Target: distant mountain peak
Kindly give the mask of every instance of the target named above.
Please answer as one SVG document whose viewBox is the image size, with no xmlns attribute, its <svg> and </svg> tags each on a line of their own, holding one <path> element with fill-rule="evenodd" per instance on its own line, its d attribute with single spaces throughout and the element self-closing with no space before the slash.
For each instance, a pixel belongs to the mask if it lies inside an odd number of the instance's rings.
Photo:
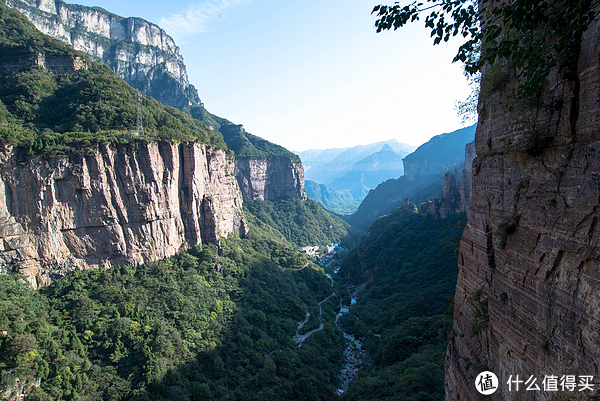
<svg viewBox="0 0 600 401">
<path fill-rule="evenodd" d="M 389 144 L 385 143 L 380 151 L 382 152 L 385 151 L 390 151 L 394 152 L 393 148 L 389 145 Z"/>
</svg>

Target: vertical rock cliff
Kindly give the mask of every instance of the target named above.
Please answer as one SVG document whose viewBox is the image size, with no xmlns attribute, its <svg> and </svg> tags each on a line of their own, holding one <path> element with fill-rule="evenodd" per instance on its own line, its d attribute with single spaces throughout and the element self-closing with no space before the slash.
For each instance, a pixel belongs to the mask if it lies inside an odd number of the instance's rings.
<svg viewBox="0 0 600 401">
<path fill-rule="evenodd" d="M 292 160 L 288 158 L 282 158 L 273 157 L 269 158 L 242 158 L 236 159 L 236 175 L 244 200 L 253 200 L 257 199 L 268 200 L 274 200 L 288 198 L 292 198 L 307 199 L 304 184 L 304 171 L 301 163 L 296 163 Z"/>
<path fill-rule="evenodd" d="M 186 68 L 179 50 L 174 41 L 166 32 L 156 25 L 139 18 L 124 18 L 98 8 L 86 7 L 74 4 L 67 4 L 60 0 L 7 0 L 7 5 L 21 11 L 42 32 L 72 45 L 75 49 L 85 52 L 96 60 L 106 64 L 130 85 L 165 104 L 176 107 L 181 107 L 200 102 L 196 89 L 189 83 Z"/>
<path fill-rule="evenodd" d="M 218 242 L 220 237 L 233 233 L 242 237 L 248 233 L 243 215 L 241 195 L 234 174 L 234 163 L 224 152 L 201 144 L 175 144 L 160 142 L 128 146 L 100 144 L 95 154 L 47 161 L 36 158 L 23 165 L 17 149 L 8 146 L 0 150 L 0 269 L 4 272 L 16 272 L 26 275 L 33 287 L 39 287 L 75 268 L 98 267 L 129 263 L 137 264 L 170 256 L 189 245 Z"/>
<path fill-rule="evenodd" d="M 179 49 L 172 38 L 158 26 L 139 18 L 124 18 L 101 9 L 65 3 L 61 0 L 7 0 L 7 4 L 23 13 L 40 31 L 70 44 L 76 49 L 107 65 L 133 87 L 167 105 L 190 111 L 187 106 L 194 105 L 191 115 L 220 131 L 231 149 L 240 157 L 236 165 L 238 179 L 244 198 L 250 200 L 258 198 L 272 200 L 290 197 L 307 199 L 304 187 L 304 171 L 300 160 L 286 149 L 257 137 L 245 133 L 242 125 L 236 125 L 224 119 L 210 114 L 201 104 L 196 89 L 189 83 L 185 64 Z M 16 67 L 10 63 L 6 66 L 0 65 L 0 71 L 12 72 Z M 250 149 L 253 154 L 249 157 L 244 153 Z"/>
<path fill-rule="evenodd" d="M 281 146 L 274 144 L 254 135 L 247 133 L 242 125 L 224 125 L 219 127 L 228 147 L 236 153 L 236 176 L 243 195 L 243 200 L 275 200 L 289 198 L 307 199 L 304 181 L 304 169 L 299 157 Z"/>
<path fill-rule="evenodd" d="M 475 143 L 474 141 L 465 145 L 465 165 L 464 169 L 461 173 L 458 184 L 458 189 L 461 201 L 461 211 L 465 212 L 469 216 L 471 204 L 472 182 L 473 170 L 472 168 L 473 162 L 476 156 Z"/>
<path fill-rule="evenodd" d="M 518 375 L 522 381 L 534 375 L 540 388 L 545 375 L 593 375 L 595 384 L 600 376 L 600 199 L 600 60 L 598 56 L 600 32 L 597 19 L 584 34 L 580 47 L 575 50 L 574 58 L 553 70 L 538 98 L 528 102 L 517 100 L 515 74 L 499 65 L 487 69 L 482 75 L 482 87 L 487 84 L 492 96 L 480 97 L 480 117 L 475 140 L 477 157 L 473 165 L 473 189 L 470 219 L 462 237 L 459 254 L 459 273 L 455 299 L 453 338 L 447 353 L 446 400 L 478 400 L 484 398 L 475 389 L 475 378 L 482 370 L 490 370 L 498 376 L 500 383 L 498 391 L 484 399 L 501 400 L 551 399 L 557 392 L 525 391 L 523 383 L 519 391 L 509 391 L 507 380 Z M 593 392 L 578 392 L 579 387 L 568 396 L 592 396 Z"/>
</svg>

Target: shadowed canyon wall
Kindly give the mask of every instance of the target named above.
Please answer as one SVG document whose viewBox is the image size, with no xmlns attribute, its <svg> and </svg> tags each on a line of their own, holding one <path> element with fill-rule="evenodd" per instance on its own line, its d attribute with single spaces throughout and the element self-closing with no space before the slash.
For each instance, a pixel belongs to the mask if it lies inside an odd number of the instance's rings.
<svg viewBox="0 0 600 401">
<path fill-rule="evenodd" d="M 518 400 L 551 399 L 557 393 L 538 391 L 509 391 L 507 384 L 510 375 L 518 375 L 523 380 L 534 375 L 540 384 L 545 375 L 593 375 L 596 383 L 600 373 L 600 206 L 600 61 L 599 57 L 600 31 L 597 19 L 584 34 L 580 48 L 572 61 L 554 69 L 548 79 L 539 98 L 527 101 L 517 99 L 515 73 L 497 64 L 483 72 L 482 87 L 490 85 L 490 93 L 479 101 L 480 118 L 476 134 L 476 159 L 473 165 L 471 213 L 461 241 L 459 253 L 459 273 L 455 299 L 453 337 L 447 351 L 446 400 Z M 493 395 L 485 397 L 476 392 L 475 377 L 483 370 L 493 371 L 500 379 L 500 388 Z M 581 396 L 577 391 L 569 395 Z"/>
</svg>

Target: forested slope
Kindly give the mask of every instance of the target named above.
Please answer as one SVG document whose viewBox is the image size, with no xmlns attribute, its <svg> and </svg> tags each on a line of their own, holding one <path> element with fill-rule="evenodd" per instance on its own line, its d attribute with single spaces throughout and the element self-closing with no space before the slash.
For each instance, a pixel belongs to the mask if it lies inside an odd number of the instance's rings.
<svg viewBox="0 0 600 401">
<path fill-rule="evenodd" d="M 265 224 L 278 230 L 286 240 L 299 246 L 328 245 L 332 243 L 338 243 L 345 248 L 352 247 L 359 239 L 360 233 L 338 217 L 326 211 L 318 202 L 309 199 L 304 201 L 291 198 L 277 201 L 267 201 L 257 200 L 244 202 L 244 208 Z"/>
<path fill-rule="evenodd" d="M 343 399 L 352 400 L 444 400 L 444 357 L 452 318 L 449 300 L 454 294 L 457 275 L 457 258 L 455 252 L 466 219 L 465 215 L 456 215 L 442 220 L 397 210 L 389 215 L 380 218 L 370 226 L 367 234 L 360 242 L 342 261 L 339 273 L 353 286 L 364 285 L 364 291 L 357 292 L 358 302 L 340 321 L 344 327 L 358 338 L 364 338 L 363 342 L 369 353 L 373 369 L 363 368 L 358 379 L 351 384 Z"/>
<path fill-rule="evenodd" d="M 2 373 L 0 392 L 6 398 L 14 397 L 15 379 L 20 379 L 19 391 L 29 393 L 28 400 L 64 400 L 179 399 L 199 400 L 216 399 L 249 400 L 258 399 L 285 399 L 328 400 L 334 396 L 344 340 L 331 323 L 334 317 L 333 302 L 324 306 L 325 329 L 312 335 L 300 349 L 292 339 L 305 313 L 305 305 L 311 308 L 331 294 L 331 285 L 321 270 L 296 251 L 273 239 L 269 232 L 252 225 L 251 239 L 225 239 L 220 251 L 212 245 L 198 246 L 171 258 L 137 267 L 126 266 L 104 270 L 80 271 L 37 292 L 32 290 L 17 276 L 0 275 L 0 328 L 8 333 L 0 339 L 0 369 Z"/>
<path fill-rule="evenodd" d="M 138 93 L 106 66 L 93 62 L 90 58 L 59 41 L 41 33 L 22 14 L 0 2 L 0 71 L 5 71 L 0 82 L 0 138 L 8 142 L 22 146 L 31 154 L 42 154 L 49 157 L 77 152 L 84 153 L 93 151 L 93 143 L 102 141 L 133 142 L 141 140 L 162 140 L 178 142 L 191 141 L 227 149 L 223 138 L 211 130 L 203 123 L 172 107 L 164 106 L 152 98 L 143 96 L 141 106 L 144 136 L 136 132 L 137 98 Z M 76 66 L 68 73 L 51 73 L 51 60 L 63 67 L 70 63 Z M 42 56 L 47 66 L 34 66 L 40 56 Z"/>
</svg>

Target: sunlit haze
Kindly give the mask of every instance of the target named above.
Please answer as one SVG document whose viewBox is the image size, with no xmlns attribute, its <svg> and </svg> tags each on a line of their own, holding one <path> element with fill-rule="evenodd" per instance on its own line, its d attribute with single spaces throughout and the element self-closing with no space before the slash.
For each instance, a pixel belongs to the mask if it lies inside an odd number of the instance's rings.
<svg viewBox="0 0 600 401">
<path fill-rule="evenodd" d="M 370 13 L 377 0 L 285 1 L 263 0 L 148 1 L 86 0 L 79 4 L 101 7 L 118 15 L 140 17 L 159 25 L 173 36 L 181 50 L 191 83 L 197 88 L 201 99 L 210 112 L 245 126 L 247 131 L 293 150 L 350 146 L 394 138 L 412 145 L 419 145 L 433 136 L 461 128 L 455 109 L 455 102 L 467 98 L 469 91 L 460 64 L 450 63 L 460 42 L 434 46 L 422 21 L 395 32 L 376 33 L 374 26 L 376 17 Z"/>
</svg>

